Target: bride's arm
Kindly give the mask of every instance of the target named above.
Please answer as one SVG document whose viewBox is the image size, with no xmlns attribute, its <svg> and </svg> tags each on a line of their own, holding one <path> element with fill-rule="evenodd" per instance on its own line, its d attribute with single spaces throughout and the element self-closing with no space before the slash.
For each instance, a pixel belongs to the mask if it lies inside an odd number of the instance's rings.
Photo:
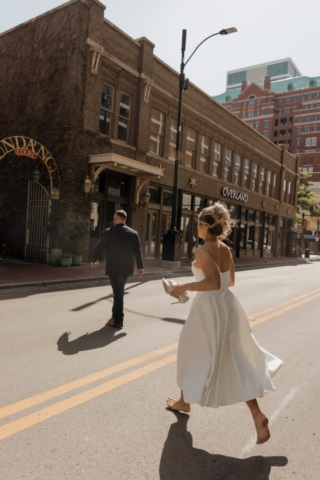
<svg viewBox="0 0 320 480">
<path fill-rule="evenodd" d="M 206 278 L 198 282 L 191 282 L 183 285 L 186 291 L 197 291 L 201 292 L 215 290 L 219 290 L 221 287 L 220 273 L 217 265 L 209 253 L 202 249 L 199 249 L 195 251 L 196 262 L 199 268 L 201 268 Z"/>
</svg>

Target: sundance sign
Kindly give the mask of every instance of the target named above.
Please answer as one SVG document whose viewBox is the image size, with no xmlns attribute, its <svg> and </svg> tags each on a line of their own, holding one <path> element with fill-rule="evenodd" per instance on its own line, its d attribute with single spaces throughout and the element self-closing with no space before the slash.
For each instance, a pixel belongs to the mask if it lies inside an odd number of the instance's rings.
<svg viewBox="0 0 320 480">
<path fill-rule="evenodd" d="M 221 192 L 224 197 L 227 197 L 231 199 L 238 200 L 243 202 L 247 202 L 248 200 L 248 195 L 245 194 L 237 191 L 235 190 L 230 189 L 226 187 L 224 187 Z"/>
<path fill-rule="evenodd" d="M 51 179 L 51 184 L 53 180 L 59 180 L 59 173 L 57 165 L 55 161 L 48 150 L 42 145 L 38 142 L 32 139 L 26 137 L 18 136 L 12 136 L 14 137 L 9 137 L 0 141 L 0 160 L 9 153 L 13 151 L 19 156 L 24 156 L 35 159 L 38 158 L 44 163 L 47 169 Z"/>
</svg>

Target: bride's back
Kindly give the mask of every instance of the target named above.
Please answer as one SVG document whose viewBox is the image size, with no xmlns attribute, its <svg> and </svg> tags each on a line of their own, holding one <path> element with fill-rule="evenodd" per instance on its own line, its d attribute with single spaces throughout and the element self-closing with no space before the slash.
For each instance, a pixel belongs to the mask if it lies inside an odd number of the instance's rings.
<svg viewBox="0 0 320 480">
<path fill-rule="evenodd" d="M 199 248 L 206 250 L 210 254 L 217 265 L 221 273 L 226 272 L 230 270 L 233 262 L 230 250 L 228 246 L 221 241 L 217 239 L 216 241 L 207 242 Z"/>
</svg>

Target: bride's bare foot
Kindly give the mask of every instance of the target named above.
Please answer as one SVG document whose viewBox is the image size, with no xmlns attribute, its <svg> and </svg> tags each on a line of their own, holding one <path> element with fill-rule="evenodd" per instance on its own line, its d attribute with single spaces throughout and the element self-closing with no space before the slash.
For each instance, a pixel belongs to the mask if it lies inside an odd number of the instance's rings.
<svg viewBox="0 0 320 480">
<path fill-rule="evenodd" d="M 180 411 L 182 411 L 186 413 L 189 413 L 191 409 L 190 406 L 190 404 L 184 402 L 179 399 L 174 399 L 170 397 L 168 397 L 167 400 L 167 405 L 170 409 Z"/>
<path fill-rule="evenodd" d="M 268 441 L 270 437 L 270 432 L 268 426 L 268 420 L 266 416 L 262 413 L 259 413 L 259 414 L 254 421 L 257 433 L 257 439 L 256 444 L 262 444 Z"/>
</svg>

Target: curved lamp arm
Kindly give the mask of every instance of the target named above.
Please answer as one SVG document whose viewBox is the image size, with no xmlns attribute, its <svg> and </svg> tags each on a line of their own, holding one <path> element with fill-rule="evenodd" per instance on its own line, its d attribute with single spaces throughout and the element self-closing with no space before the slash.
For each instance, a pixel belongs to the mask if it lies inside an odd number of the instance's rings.
<svg viewBox="0 0 320 480">
<path fill-rule="evenodd" d="M 194 54 L 201 45 L 210 38 L 212 38 L 212 37 L 220 34 L 221 35 L 225 35 L 237 32 L 237 29 L 234 27 L 228 29 L 224 29 L 216 33 L 211 35 L 203 40 L 196 48 L 185 63 L 184 64 L 185 67 Z"/>
</svg>

